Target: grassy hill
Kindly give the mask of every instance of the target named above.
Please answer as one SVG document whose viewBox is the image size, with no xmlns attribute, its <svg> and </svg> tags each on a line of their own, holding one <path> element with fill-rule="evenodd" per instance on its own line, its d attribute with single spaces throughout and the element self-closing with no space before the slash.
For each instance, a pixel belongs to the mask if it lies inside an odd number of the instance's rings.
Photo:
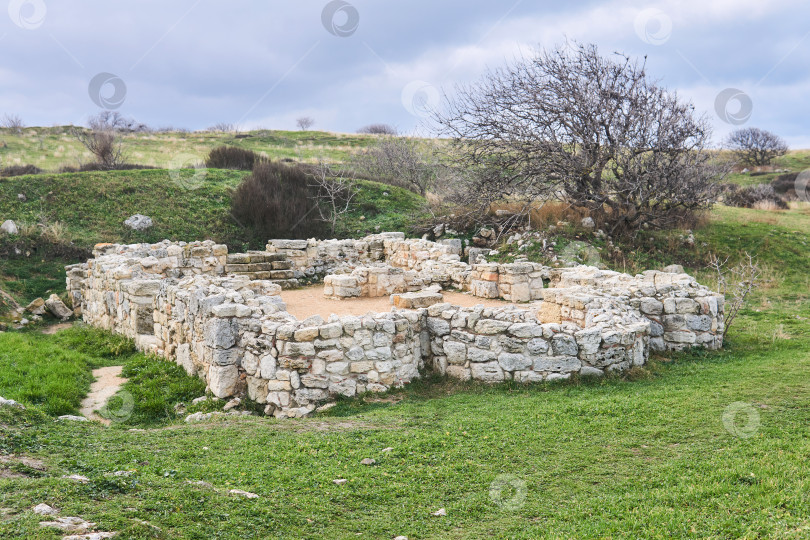
<svg viewBox="0 0 810 540">
<path fill-rule="evenodd" d="M 247 172 L 206 169 L 203 177 L 194 178 L 195 170 L 172 171 L 146 170 L 33 175 L 0 179 L 0 222 L 10 218 L 23 228 L 23 238 L 0 237 L 0 286 L 22 303 L 64 288 L 64 265 L 84 260 L 94 244 L 101 242 L 131 243 L 160 241 L 164 239 L 186 241 L 210 239 L 227 245 L 235 252 L 264 248 L 268 239 L 257 237 L 231 215 L 231 193 Z M 422 211 L 424 199 L 404 189 L 358 179 L 356 183 L 358 192 L 353 210 L 341 219 L 337 233 L 342 236 L 362 236 L 380 230 L 406 230 Z M 126 219 L 137 212 L 153 218 L 154 226 L 146 231 L 134 231 L 123 225 Z M 18 194 L 25 194 L 25 203 L 18 200 Z M 75 249 L 65 249 L 65 244 L 71 244 Z"/>
<path fill-rule="evenodd" d="M 137 133 L 122 135 L 123 144 L 128 162 L 164 168 L 176 168 L 198 159 L 202 161 L 212 148 L 225 144 L 232 145 L 262 153 L 273 159 L 291 158 L 300 161 L 309 161 L 321 158 L 338 161 L 344 160 L 352 151 L 372 144 L 376 137 L 369 135 L 341 134 L 312 131 L 289 131 L 261 130 L 237 134 L 217 132 L 174 132 L 143 134 Z M 56 171 L 60 166 L 91 162 L 93 157 L 70 133 L 70 126 L 25 128 L 21 134 L 0 127 L 0 166 L 33 164 L 43 170 Z"/>
</svg>

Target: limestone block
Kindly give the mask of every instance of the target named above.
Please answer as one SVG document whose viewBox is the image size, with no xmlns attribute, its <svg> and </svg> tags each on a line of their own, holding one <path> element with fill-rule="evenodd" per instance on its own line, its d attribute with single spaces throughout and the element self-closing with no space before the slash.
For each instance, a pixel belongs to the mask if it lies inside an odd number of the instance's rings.
<svg viewBox="0 0 810 540">
<path fill-rule="evenodd" d="M 498 362 L 502 369 L 506 371 L 516 371 L 525 370 L 531 368 L 533 364 L 532 358 L 524 355 L 504 352 L 498 356 Z"/>
<path fill-rule="evenodd" d="M 231 365 L 221 366 L 213 365 L 208 369 L 209 388 L 215 397 L 222 398 L 230 397 L 235 391 L 239 376 L 237 365 Z"/>
</svg>

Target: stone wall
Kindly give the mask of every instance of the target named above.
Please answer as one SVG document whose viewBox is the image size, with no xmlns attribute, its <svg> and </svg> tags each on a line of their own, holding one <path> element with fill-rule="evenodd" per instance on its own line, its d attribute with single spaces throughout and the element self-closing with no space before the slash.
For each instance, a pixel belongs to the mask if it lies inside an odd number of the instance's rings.
<svg viewBox="0 0 810 540">
<path fill-rule="evenodd" d="M 183 365 L 187 372 L 204 378 L 213 394 L 221 398 L 245 394 L 251 399 L 266 406 L 265 412 L 281 417 L 306 415 L 338 395 L 351 396 L 368 391 L 381 392 L 406 383 L 417 377 L 422 366 L 422 319 L 418 313 L 390 313 L 361 317 L 333 317 L 326 321 L 318 316 L 299 321 L 286 312 L 279 294 L 281 286 L 267 281 L 251 281 L 246 276 L 220 277 L 197 276 L 179 281 L 167 279 L 155 301 L 155 318 L 156 352 Z"/>
<path fill-rule="evenodd" d="M 447 304 L 437 304 L 427 308 L 427 325 L 431 338 L 432 365 L 435 371 L 464 380 L 473 379 L 488 382 L 512 381 L 529 382 L 567 378 L 576 372 L 585 376 L 602 375 L 605 371 L 622 370 L 645 364 L 648 354 L 649 323 L 630 312 L 619 314 L 587 328 L 583 328 L 571 322 L 555 323 L 541 323 L 537 317 L 538 303 L 526 308 L 511 307 L 499 308 L 463 308 Z"/>
<path fill-rule="evenodd" d="M 694 278 L 686 274 L 646 271 L 636 276 L 590 267 L 579 267 L 571 269 L 556 269 L 551 271 L 550 286 L 556 289 L 597 290 L 621 299 L 628 305 L 638 310 L 650 323 L 650 345 L 653 350 L 680 350 L 693 346 L 699 346 L 709 349 L 718 349 L 722 347 L 724 331 L 724 297 L 699 284 Z"/>
<path fill-rule="evenodd" d="M 491 382 L 509 380 L 524 382 L 566 378 L 572 374 L 595 375 L 645 364 L 649 350 L 676 350 L 695 345 L 712 349 L 722 347 L 724 299 L 685 274 L 650 271 L 634 276 L 588 267 L 554 269 L 531 263 L 481 263 L 471 266 L 459 260 L 459 245 L 404 239 L 402 234 L 386 234 L 348 241 L 271 241 L 272 251 L 229 255 L 225 247 L 208 242 L 97 246 L 91 261 L 67 268 L 67 286 L 76 309 L 87 323 L 133 338 L 140 349 L 162 355 L 205 380 L 211 392 L 218 397 L 245 395 L 266 407 L 266 411 L 280 417 L 304 415 L 338 395 L 351 396 L 368 391 L 377 392 L 411 382 L 424 367 L 452 377 Z M 287 312 L 280 295 L 282 287 L 299 276 L 310 277 L 322 272 L 344 272 L 326 276 L 324 294 L 333 298 L 395 295 L 393 312 L 354 317 L 332 316 L 327 322 L 318 316 L 299 321 Z M 478 296 L 509 299 L 518 305 L 465 308 L 440 302 L 437 286 L 467 290 Z"/>
<path fill-rule="evenodd" d="M 360 267 L 355 269 L 349 274 L 327 275 L 324 279 L 324 297 L 331 299 L 342 299 L 356 297 L 386 297 L 393 294 L 419 291 L 432 284 L 426 281 L 415 271 L 384 265 L 376 267 Z"/>
</svg>

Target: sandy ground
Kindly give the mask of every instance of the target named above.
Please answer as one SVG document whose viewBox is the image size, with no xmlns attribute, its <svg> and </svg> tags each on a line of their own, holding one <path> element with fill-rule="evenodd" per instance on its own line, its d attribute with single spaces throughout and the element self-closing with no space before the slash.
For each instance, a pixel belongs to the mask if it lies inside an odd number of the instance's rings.
<svg viewBox="0 0 810 540">
<path fill-rule="evenodd" d="M 91 420 L 97 420 L 106 425 L 110 425 L 110 420 L 101 417 L 94 412 L 104 406 L 109 399 L 118 392 L 127 379 L 120 377 L 123 367 L 121 366 L 112 366 L 94 370 L 92 373 L 96 380 L 91 386 L 90 392 L 82 402 L 80 410 L 80 414 Z"/>
<path fill-rule="evenodd" d="M 379 313 L 390 312 L 392 307 L 389 297 L 367 298 L 357 298 L 341 300 L 324 299 L 323 294 L 323 285 L 318 285 L 301 289 L 282 291 L 281 296 L 287 306 L 287 311 L 300 320 L 316 314 L 326 319 L 332 314 L 361 316 L 371 312 Z M 505 301 L 479 298 L 468 294 L 450 291 L 444 291 L 443 294 L 445 302 L 464 307 L 472 307 L 480 304 L 493 307 L 500 307 L 511 304 Z"/>
</svg>

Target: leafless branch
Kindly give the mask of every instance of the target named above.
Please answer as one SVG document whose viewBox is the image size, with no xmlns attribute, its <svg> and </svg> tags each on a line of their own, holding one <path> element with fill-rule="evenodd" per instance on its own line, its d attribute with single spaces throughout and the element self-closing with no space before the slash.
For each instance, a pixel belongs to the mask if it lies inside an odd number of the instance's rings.
<svg viewBox="0 0 810 540">
<path fill-rule="evenodd" d="M 742 261 L 733 267 L 728 265 L 729 257 L 721 261 L 715 254 L 711 255 L 708 267 L 717 275 L 718 292 L 726 297 L 725 312 L 725 327 L 726 333 L 741 309 L 745 306 L 747 297 L 760 285 L 762 272 L 758 262 L 747 251 Z"/>
</svg>

